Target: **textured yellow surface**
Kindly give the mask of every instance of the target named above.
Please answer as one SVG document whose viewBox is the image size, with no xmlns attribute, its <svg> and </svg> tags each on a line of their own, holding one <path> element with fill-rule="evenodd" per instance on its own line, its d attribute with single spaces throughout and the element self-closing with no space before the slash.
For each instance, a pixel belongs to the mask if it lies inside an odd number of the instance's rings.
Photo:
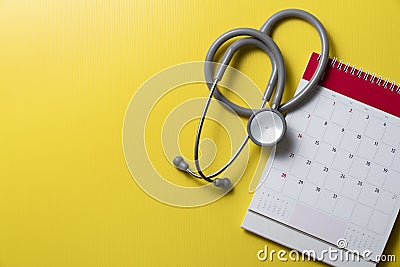
<svg viewBox="0 0 400 267">
<path fill-rule="evenodd" d="M 210 205 L 191 209 L 174 208 L 156 201 L 141 190 L 130 176 L 124 161 L 121 136 L 124 113 L 133 94 L 146 79 L 167 67 L 184 62 L 202 60 L 211 42 L 223 32 L 236 27 L 259 27 L 273 12 L 290 7 L 303 8 L 315 14 L 327 28 L 331 44 L 331 55 L 400 81 L 399 19 L 400 4 L 398 0 L 376 1 L 255 1 L 251 4 L 244 1 L 128 1 L 0 0 L 0 221 L 0 267 L 98 266 L 259 266 L 284 264 L 277 262 L 259 262 L 255 254 L 267 244 L 271 250 L 283 247 L 243 231 L 240 226 L 251 196 L 246 190 L 251 177 L 245 177 L 232 194 Z M 288 67 L 286 99 L 292 95 L 311 51 L 319 51 L 317 35 L 308 24 L 301 21 L 288 21 L 280 24 L 274 33 L 274 38 L 282 50 Z M 264 83 L 267 58 L 258 51 L 249 50 L 239 67 L 261 87 Z M 399 227 L 397 223 L 385 252 L 400 256 Z M 164 171 L 174 176 L 177 171 L 171 168 Z M 305 265 L 322 265 L 319 263 L 298 263 Z"/>
</svg>

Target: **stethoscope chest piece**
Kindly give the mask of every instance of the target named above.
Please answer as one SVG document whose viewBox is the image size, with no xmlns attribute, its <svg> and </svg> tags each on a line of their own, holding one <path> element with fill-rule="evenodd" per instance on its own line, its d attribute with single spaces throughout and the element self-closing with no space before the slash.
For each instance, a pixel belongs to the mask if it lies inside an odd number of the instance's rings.
<svg viewBox="0 0 400 267">
<path fill-rule="evenodd" d="M 271 146 L 276 144 L 281 141 L 285 133 L 287 128 L 285 119 L 281 113 L 277 110 L 272 108 L 265 108 L 257 111 L 251 116 L 248 122 L 247 128 L 248 134 L 251 140 L 256 144 L 262 146 Z"/>
</svg>

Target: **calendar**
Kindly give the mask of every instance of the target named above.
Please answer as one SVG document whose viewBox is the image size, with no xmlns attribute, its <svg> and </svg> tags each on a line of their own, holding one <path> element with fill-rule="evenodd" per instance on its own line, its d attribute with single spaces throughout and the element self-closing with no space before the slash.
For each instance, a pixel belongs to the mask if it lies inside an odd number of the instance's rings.
<svg viewBox="0 0 400 267">
<path fill-rule="evenodd" d="M 263 172 L 263 183 L 255 193 L 241 227 L 299 251 L 313 249 L 320 250 L 329 246 L 338 247 L 338 240 L 344 240 L 345 246 L 339 246 L 340 249 L 372 252 L 367 264 L 376 265 L 375 259 L 382 254 L 396 219 L 400 205 L 400 89 L 395 84 L 350 65 L 334 59 L 329 61 L 324 77 L 311 98 L 297 109 L 286 116 L 288 129 L 285 137 L 278 145 L 272 166 Z M 313 74 L 318 62 L 318 54 L 313 53 L 298 87 L 300 91 Z M 344 266 L 349 263 L 328 262 L 327 263 Z"/>
</svg>

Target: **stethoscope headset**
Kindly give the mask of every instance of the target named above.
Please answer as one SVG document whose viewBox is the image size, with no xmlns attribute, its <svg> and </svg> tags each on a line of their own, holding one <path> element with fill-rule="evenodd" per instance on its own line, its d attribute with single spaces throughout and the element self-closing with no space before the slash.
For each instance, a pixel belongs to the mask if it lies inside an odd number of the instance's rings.
<svg viewBox="0 0 400 267">
<path fill-rule="evenodd" d="M 227 178 L 215 178 L 228 168 L 238 156 L 250 138 L 254 143 L 260 146 L 273 146 L 282 140 L 287 128 L 285 119 L 282 113 L 293 109 L 309 96 L 322 77 L 329 58 L 329 46 L 327 34 L 321 22 L 314 16 L 306 11 L 294 9 L 288 9 L 276 13 L 269 18 L 259 30 L 248 28 L 240 28 L 231 30 L 223 34 L 212 44 L 207 53 L 205 60 L 204 72 L 208 87 L 210 91 L 200 119 L 196 136 L 194 148 L 194 159 L 197 173 L 191 170 L 187 162 L 180 156 L 176 156 L 173 160 L 173 164 L 179 169 L 186 172 L 196 178 L 203 179 L 217 187 L 231 188 L 231 181 Z M 309 82 L 295 96 L 285 103 L 281 104 L 285 81 L 286 69 L 281 51 L 276 44 L 270 37 L 272 28 L 275 24 L 283 19 L 292 17 L 299 18 L 308 22 L 315 27 L 319 35 L 321 42 L 321 52 L 319 62 L 316 70 Z M 204 174 L 200 166 L 199 160 L 199 143 L 204 121 L 209 107 L 212 96 L 225 104 L 238 115 L 249 118 L 247 126 L 248 135 L 244 139 L 239 148 L 227 163 L 217 171 L 208 175 Z M 269 56 L 272 66 L 272 71 L 263 96 L 260 109 L 254 110 L 237 105 L 229 100 L 218 90 L 217 85 L 222 78 L 226 69 L 235 53 L 242 47 L 250 45 L 255 46 L 262 50 Z M 233 38 L 239 36 L 248 36 L 234 42 L 226 49 L 215 75 L 213 75 L 212 63 L 218 50 L 224 43 Z M 271 108 L 265 108 L 266 103 L 269 102 L 274 91 Z"/>
</svg>

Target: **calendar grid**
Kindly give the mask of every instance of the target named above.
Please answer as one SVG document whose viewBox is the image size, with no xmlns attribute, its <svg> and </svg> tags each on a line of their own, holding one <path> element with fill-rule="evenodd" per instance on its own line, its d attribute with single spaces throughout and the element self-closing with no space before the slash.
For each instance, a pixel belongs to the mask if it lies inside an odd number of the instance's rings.
<svg viewBox="0 0 400 267">
<path fill-rule="evenodd" d="M 383 188 L 384 184 L 379 188 L 368 181 L 371 170 L 371 164 L 374 164 L 375 168 L 384 168 L 384 166 L 373 161 L 377 158 L 378 148 L 368 158 L 358 153 L 362 145 L 363 138 L 368 138 L 374 141 L 366 132 L 373 117 L 371 112 L 367 112 L 351 105 L 350 114 L 344 123 L 338 124 L 333 120 L 334 114 L 341 108 L 338 106 L 343 104 L 337 97 L 335 98 L 324 95 L 315 96 L 315 102 L 319 103 L 320 99 L 324 97 L 324 101 L 333 101 L 334 106 L 328 117 L 320 116 L 316 110 L 317 104 L 308 108 L 299 108 L 307 118 L 304 124 L 296 118 L 294 113 L 288 115 L 288 130 L 293 131 L 292 136 L 298 135 L 300 139 L 296 147 L 283 149 L 288 153 L 293 155 L 293 159 L 289 162 L 284 170 L 273 164 L 273 169 L 276 169 L 283 179 L 279 189 L 274 191 L 281 193 L 293 200 L 309 204 L 301 199 L 302 195 L 307 194 L 306 189 L 306 185 L 319 191 L 312 205 L 315 209 L 317 204 L 323 201 L 323 192 L 331 194 L 336 198 L 331 207 L 330 211 L 334 211 L 340 207 L 339 199 L 343 199 L 355 203 L 349 211 L 347 216 L 349 219 L 354 217 L 357 211 L 357 206 L 361 205 L 373 211 L 377 209 L 377 201 L 379 194 L 371 204 L 361 202 L 361 197 L 364 192 L 365 187 L 375 188 L 376 192 L 386 191 L 395 194 L 395 193 Z M 330 147 L 335 151 L 330 162 L 334 162 L 340 156 L 338 152 L 340 150 L 350 157 L 350 162 L 347 169 L 336 168 L 330 164 L 325 165 L 320 163 L 317 157 L 321 151 L 323 145 Z M 320 138 L 310 138 L 318 144 L 311 156 L 306 156 L 301 154 L 304 149 L 304 143 L 314 119 L 324 121 L 324 127 L 321 131 Z M 350 122 L 355 119 L 355 112 L 366 115 L 368 119 L 365 124 L 363 130 L 350 130 Z M 314 182 L 310 178 L 311 172 L 315 164 L 321 165 L 326 171 L 319 184 Z M 354 180 L 360 188 L 354 192 L 352 200 L 343 194 L 348 179 Z M 328 179 L 332 179 L 331 172 L 337 173 L 343 176 L 343 180 L 335 190 L 327 188 Z M 291 195 L 283 192 L 289 182 L 300 181 L 302 185 L 296 196 Z M 336 144 L 327 138 L 328 130 L 332 123 L 334 128 L 342 129 L 342 133 Z M 304 171 L 303 176 L 297 174 L 294 166 L 299 157 L 311 163 Z M 357 168 L 356 163 L 362 163 L 367 164 L 367 168 L 365 172 L 365 176 L 357 175 L 355 176 L 351 175 L 352 170 Z M 353 144 L 352 149 L 348 149 L 345 145 L 345 136 L 350 134 L 359 140 Z M 368 226 L 372 219 L 371 215 L 362 223 L 354 223 L 362 227 Z M 389 147 L 384 140 L 379 138 L 377 148 L 385 145 Z M 391 166 L 395 156 L 388 162 L 388 166 Z M 301 128 L 301 130 L 296 129 L 296 122 Z M 387 128 L 382 132 L 382 137 L 386 132 Z M 381 212 L 391 215 L 386 210 Z M 385 179 L 386 175 L 382 177 Z"/>
<path fill-rule="evenodd" d="M 316 86 L 315 95 L 298 108 L 287 115 L 287 131 L 284 138 L 277 147 L 275 159 L 264 183 L 260 188 L 263 194 L 257 191 L 253 199 L 255 204 L 251 208 L 262 214 L 299 229 L 319 238 L 332 241 L 339 238 L 346 238 L 351 249 L 369 249 L 377 255 L 381 254 L 397 216 L 400 206 L 400 117 L 400 109 L 388 108 L 381 104 L 381 100 L 368 89 L 366 98 L 361 89 L 370 85 L 348 76 L 335 69 L 330 76 L 329 70 L 322 84 L 332 85 L 332 87 Z M 300 81 L 297 91 L 305 86 L 307 77 Z M 322 233 L 320 227 L 317 222 L 326 223 L 327 227 Z M 307 68 L 303 78 L 310 74 L 309 68 L 314 68 L 314 65 Z M 344 81 L 349 83 L 348 87 L 342 86 Z"/>
<path fill-rule="evenodd" d="M 366 161 L 370 161 L 371 159 L 366 158 L 362 156 L 358 155 L 358 157 L 365 159 Z M 375 158 L 377 153 L 377 151 L 375 151 L 373 157 L 371 158 Z M 345 149 L 342 149 L 350 153 L 354 153 L 353 151 L 349 151 Z M 364 131 L 362 134 L 367 137 L 370 138 L 367 134 L 366 135 Z M 394 159 L 395 158 L 393 158 L 390 163 L 389 165 L 391 165 L 393 163 Z M 358 150 L 358 147 L 362 144 L 360 143 L 359 143 L 356 150 Z M 380 142 L 384 144 L 387 145 L 385 142 L 382 141 Z M 367 125 L 368 127 L 369 122 L 368 120 Z M 329 144 L 333 146 L 333 144 L 329 143 L 327 144 Z M 313 116 L 317 116 L 319 115 L 314 115 L 313 113 Z M 341 138 L 342 141 L 343 137 L 343 135 Z M 385 132 L 386 130 L 388 128 L 385 128 Z M 338 154 L 335 154 L 335 158 L 336 156 Z M 331 122 L 329 123 L 333 123 L 335 122 Z M 346 126 L 348 127 L 348 123 Z M 397 146 L 397 147 L 398 148 L 400 145 Z"/>
<path fill-rule="evenodd" d="M 373 137 L 368 135 L 369 134 L 364 133 L 366 137 L 370 138 L 374 138 Z M 390 144 L 384 141 L 380 141 L 386 145 L 390 146 Z M 305 110 L 300 106 L 300 108 L 299 109 L 305 112 L 308 112 Z M 318 114 L 313 114 L 313 116 L 317 116 L 322 119 L 324 118 L 318 116 Z M 361 112 L 361 110 L 357 108 L 353 108 L 353 109 Z M 400 147 L 400 142 L 397 146 L 397 148 Z M 319 96 L 315 98 L 317 98 L 317 99 L 321 96 Z M 290 124 L 290 121 L 288 121 L 288 124 Z M 385 132 L 386 130 L 388 128 L 385 128 Z M 329 122 L 332 123 L 336 123 L 334 122 Z M 291 115 L 290 113 L 288 116 Z M 348 126 L 347 124 L 346 126 Z M 368 122 L 369 124 L 369 121 Z"/>
</svg>

